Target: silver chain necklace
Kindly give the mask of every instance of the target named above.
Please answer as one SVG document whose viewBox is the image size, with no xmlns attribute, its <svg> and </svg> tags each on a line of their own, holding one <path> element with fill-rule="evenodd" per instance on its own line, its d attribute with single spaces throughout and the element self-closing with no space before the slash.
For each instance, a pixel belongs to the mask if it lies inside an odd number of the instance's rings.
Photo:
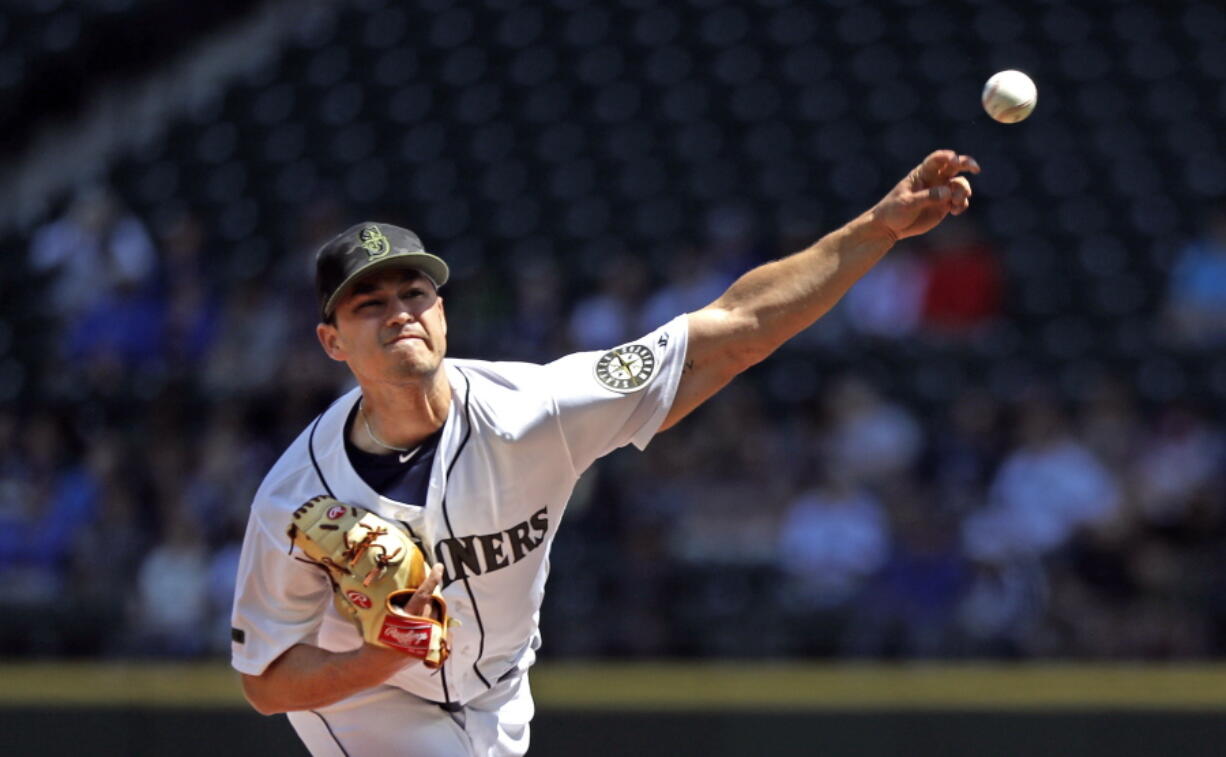
<svg viewBox="0 0 1226 757">
<path fill-rule="evenodd" d="M 363 421 L 365 429 L 369 437 L 378 445 L 388 450 L 400 453 L 410 453 L 406 456 L 402 455 L 401 462 L 406 462 L 420 449 L 420 445 L 412 449 L 408 448 L 398 447 L 383 442 L 374 432 L 369 422 L 368 415 L 365 410 L 364 397 L 360 402 L 359 411 Z"/>
</svg>

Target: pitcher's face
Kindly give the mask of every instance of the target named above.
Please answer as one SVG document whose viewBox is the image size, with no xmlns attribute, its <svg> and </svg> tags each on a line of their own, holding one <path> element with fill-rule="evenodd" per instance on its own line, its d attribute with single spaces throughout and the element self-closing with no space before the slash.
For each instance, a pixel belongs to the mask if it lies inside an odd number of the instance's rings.
<svg viewBox="0 0 1226 757">
<path fill-rule="evenodd" d="M 416 271 L 400 269 L 375 272 L 355 283 L 334 309 L 334 324 L 322 323 L 317 327 L 317 334 L 327 354 L 335 360 L 346 362 L 358 379 L 394 383 L 416 382 L 437 372 L 446 351 L 446 322 L 442 299 L 428 277 Z"/>
</svg>

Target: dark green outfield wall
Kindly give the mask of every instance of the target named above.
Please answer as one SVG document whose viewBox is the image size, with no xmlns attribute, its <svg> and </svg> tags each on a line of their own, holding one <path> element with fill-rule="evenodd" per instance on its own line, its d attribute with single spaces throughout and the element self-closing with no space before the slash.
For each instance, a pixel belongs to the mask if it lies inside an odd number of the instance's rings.
<svg viewBox="0 0 1226 757">
<path fill-rule="evenodd" d="M 1226 755 L 1226 715 L 1219 712 L 1053 712 L 1047 713 L 957 712 L 797 712 L 777 714 L 674 712 L 659 714 L 541 711 L 534 725 L 532 757 L 656 757 L 744 755 L 821 755 L 825 757 L 1143 757 L 1205 757 Z M 305 755 L 283 717 L 265 718 L 241 709 L 106 709 L 9 707 L 0 709 L 1 756 L 78 757 L 121 755 L 127 757 L 260 757 Z"/>
<path fill-rule="evenodd" d="M 1226 757 L 1226 665 L 1219 663 L 1087 665 L 925 664 L 704 663 L 550 664 L 533 669 L 532 684 L 538 707 L 531 757 L 686 757 L 821 755 L 831 757 Z M 283 716 L 263 718 L 246 707 L 236 674 L 221 663 L 177 664 L 0 663 L 0 757 L 142 757 L 299 757 L 305 753 Z"/>
</svg>

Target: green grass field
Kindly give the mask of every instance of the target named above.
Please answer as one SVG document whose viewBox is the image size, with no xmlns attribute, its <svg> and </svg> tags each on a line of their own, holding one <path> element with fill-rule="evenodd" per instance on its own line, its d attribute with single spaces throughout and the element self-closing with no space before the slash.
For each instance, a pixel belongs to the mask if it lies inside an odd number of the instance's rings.
<svg viewBox="0 0 1226 757">
<path fill-rule="evenodd" d="M 716 663 L 562 663 L 538 665 L 532 672 L 532 684 L 539 709 L 648 711 L 679 710 L 1009 710 L 1042 709 L 1226 710 L 1226 664 L 1137 665 L 983 664 L 843 664 L 720 662 Z M 185 664 L 101 663 L 11 663 L 0 665 L 0 706 L 244 707 L 236 673 L 222 663 Z"/>
</svg>

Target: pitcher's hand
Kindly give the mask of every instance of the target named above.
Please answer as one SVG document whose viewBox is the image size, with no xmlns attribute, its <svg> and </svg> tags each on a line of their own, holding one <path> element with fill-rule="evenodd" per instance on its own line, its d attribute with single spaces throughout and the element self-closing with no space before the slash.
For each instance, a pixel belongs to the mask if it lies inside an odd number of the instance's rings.
<svg viewBox="0 0 1226 757">
<path fill-rule="evenodd" d="M 963 173 L 979 174 L 980 166 L 972 157 L 958 154 L 951 150 L 938 150 L 929 155 L 888 193 L 872 210 L 873 218 L 890 232 L 897 240 L 926 233 L 942 221 L 948 214 L 959 215 L 967 209 L 972 192 L 970 183 Z"/>
</svg>

